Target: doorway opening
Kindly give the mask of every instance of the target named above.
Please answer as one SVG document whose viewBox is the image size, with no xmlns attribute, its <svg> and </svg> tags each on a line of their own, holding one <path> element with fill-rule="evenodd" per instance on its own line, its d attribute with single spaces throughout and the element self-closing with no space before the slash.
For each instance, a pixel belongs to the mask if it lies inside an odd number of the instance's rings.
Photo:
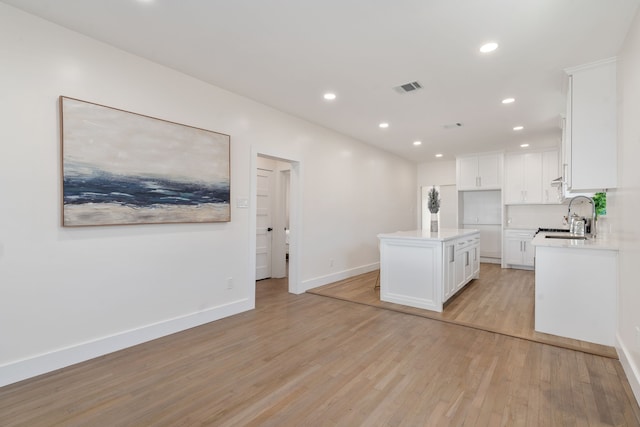
<svg viewBox="0 0 640 427">
<path fill-rule="evenodd" d="M 291 293 L 302 293 L 298 280 L 299 263 L 298 248 L 298 238 L 300 227 L 300 162 L 288 156 L 276 155 L 256 150 L 252 152 L 252 174 L 251 189 L 250 230 L 252 260 L 253 264 L 251 268 L 256 286 L 263 283 L 276 281 L 280 284 L 279 288 L 286 289 Z"/>
<path fill-rule="evenodd" d="M 273 278 L 284 278 L 288 276 L 289 241 L 290 231 L 290 222 L 289 203 L 290 175 L 291 163 L 259 155 L 257 160 L 256 181 L 256 281 Z"/>
</svg>

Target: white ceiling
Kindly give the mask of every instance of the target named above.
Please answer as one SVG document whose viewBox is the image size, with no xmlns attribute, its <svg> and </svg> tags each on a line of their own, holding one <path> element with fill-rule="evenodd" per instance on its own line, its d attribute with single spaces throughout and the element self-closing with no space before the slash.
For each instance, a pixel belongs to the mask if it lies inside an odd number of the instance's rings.
<svg viewBox="0 0 640 427">
<path fill-rule="evenodd" d="M 640 0 L 182 0 L 2 0 L 3 2 L 122 49 L 397 154 L 416 162 L 433 161 L 436 153 L 444 153 L 444 159 L 453 159 L 456 154 L 504 149 L 513 150 L 528 141 L 532 148 L 560 141 L 560 117 L 564 111 L 564 69 L 616 55 L 638 7 Z M 417 80 L 425 87 L 421 91 L 400 95 L 392 87 Z M 501 46 L 492 54 L 481 54 L 477 49 L 486 41 L 496 41 Z M 326 90 L 336 92 L 337 100 L 328 103 L 321 97 Z M 504 97 L 515 97 L 517 102 L 506 106 L 500 103 Z M 458 122 L 464 125 L 450 130 L 442 126 Z M 391 124 L 386 130 L 377 128 L 381 120 Z M 511 130 L 516 124 L 526 128 L 518 133 Z M 414 139 L 424 142 L 419 148 L 412 145 Z"/>
</svg>

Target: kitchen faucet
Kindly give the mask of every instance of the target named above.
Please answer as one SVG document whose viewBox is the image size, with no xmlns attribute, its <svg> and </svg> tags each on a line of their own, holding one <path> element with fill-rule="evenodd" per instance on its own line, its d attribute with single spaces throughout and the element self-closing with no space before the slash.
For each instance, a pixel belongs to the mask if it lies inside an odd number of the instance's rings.
<svg viewBox="0 0 640 427">
<path fill-rule="evenodd" d="M 596 236 L 596 214 L 595 203 L 593 199 L 589 197 L 581 195 L 577 196 L 572 198 L 569 203 L 567 217 L 569 220 L 571 217 L 571 207 L 574 201 L 578 199 L 584 199 L 588 201 L 591 205 L 592 209 L 591 226 L 590 233 L 589 233 L 594 239 Z"/>
</svg>

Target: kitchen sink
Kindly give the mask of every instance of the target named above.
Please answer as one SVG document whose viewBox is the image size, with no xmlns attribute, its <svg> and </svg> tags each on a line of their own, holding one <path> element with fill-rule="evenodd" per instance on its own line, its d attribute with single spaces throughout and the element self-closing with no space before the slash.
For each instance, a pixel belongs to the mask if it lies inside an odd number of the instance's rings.
<svg viewBox="0 0 640 427">
<path fill-rule="evenodd" d="M 587 236 L 567 235 L 546 235 L 545 238 L 556 239 L 562 239 L 581 240 L 587 240 Z"/>
</svg>

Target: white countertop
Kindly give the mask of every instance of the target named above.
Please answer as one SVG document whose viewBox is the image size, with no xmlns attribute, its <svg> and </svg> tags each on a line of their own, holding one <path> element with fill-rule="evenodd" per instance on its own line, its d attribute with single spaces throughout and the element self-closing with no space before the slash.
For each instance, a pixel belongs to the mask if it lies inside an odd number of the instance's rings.
<svg viewBox="0 0 640 427">
<path fill-rule="evenodd" d="M 428 230 L 420 230 L 400 231 L 393 233 L 386 233 L 378 234 L 378 239 L 413 239 L 439 241 L 445 241 L 473 234 L 480 232 L 476 229 L 441 229 L 437 232 L 431 232 Z"/>
<path fill-rule="evenodd" d="M 568 233 L 539 232 L 532 241 L 533 246 L 540 247 L 566 248 L 577 249 L 604 250 L 619 250 L 620 242 L 614 235 L 598 236 L 595 239 L 587 236 L 587 240 L 561 239 L 546 238 L 547 235 L 568 235 Z"/>
</svg>

